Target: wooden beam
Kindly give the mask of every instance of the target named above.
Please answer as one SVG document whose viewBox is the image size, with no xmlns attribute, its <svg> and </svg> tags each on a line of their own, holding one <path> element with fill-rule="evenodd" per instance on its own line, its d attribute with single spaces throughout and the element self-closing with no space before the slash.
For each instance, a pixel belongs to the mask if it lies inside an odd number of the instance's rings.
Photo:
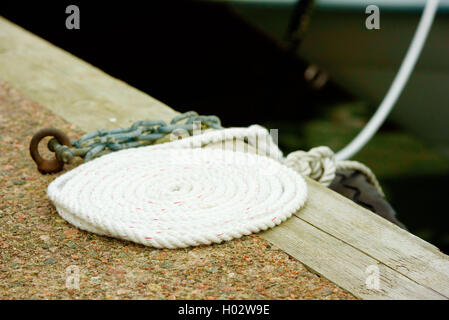
<svg viewBox="0 0 449 320">
<path fill-rule="evenodd" d="M 311 180 L 306 178 L 309 189 L 307 205 L 286 222 L 275 228 L 263 233 L 263 237 L 278 246 L 316 272 L 359 297 L 367 299 L 447 299 L 449 295 L 449 258 L 433 246 Z M 14 86 L 26 95 L 87 132 L 102 128 L 126 127 L 136 120 L 149 119 L 169 120 L 177 113 L 162 103 L 116 79 L 0 17 L 0 77 Z M 367 286 L 370 270 L 379 270 L 379 288 Z M 238 141 L 237 149 L 249 147 Z"/>
<path fill-rule="evenodd" d="M 447 299 L 449 295 L 449 257 L 443 254 L 434 246 L 417 237 L 338 194 L 323 187 L 314 181 L 307 179 L 309 194 L 305 207 L 296 213 L 294 222 L 280 226 L 266 232 L 263 236 L 315 271 L 357 296 L 366 299 L 436 299 Z M 380 277 L 379 290 L 369 290 L 366 281 L 370 273 L 368 267 L 377 266 Z"/>
<path fill-rule="evenodd" d="M 345 243 L 382 263 L 392 270 L 412 280 L 436 291 L 449 298 L 449 261 L 448 256 L 443 254 L 438 248 L 404 230 L 344 197 L 334 192 L 323 192 L 323 187 L 314 181 L 309 181 L 308 185 L 310 195 L 305 208 L 296 214 L 297 217 Z"/>
<path fill-rule="evenodd" d="M 423 286 L 390 268 L 381 262 L 327 233 L 323 232 L 307 222 L 295 216 L 275 228 L 265 232 L 264 238 L 279 246 L 291 256 L 296 257 L 312 271 L 321 275 L 360 298 L 367 299 L 445 299 L 445 297 L 428 288 Z M 379 274 L 379 286 L 366 284 L 373 267 L 375 272 Z"/>
</svg>

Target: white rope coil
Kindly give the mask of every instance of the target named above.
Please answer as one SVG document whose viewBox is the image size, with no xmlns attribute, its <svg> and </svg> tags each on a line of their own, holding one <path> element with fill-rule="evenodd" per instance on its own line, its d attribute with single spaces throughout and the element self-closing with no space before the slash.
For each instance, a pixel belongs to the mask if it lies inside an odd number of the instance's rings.
<svg viewBox="0 0 449 320">
<path fill-rule="evenodd" d="M 51 183 L 48 189 L 48 195 L 55 205 L 60 215 L 78 228 L 99 234 L 128 240 L 157 248 L 177 248 L 222 242 L 271 228 L 286 220 L 304 204 L 307 192 L 306 184 L 300 175 L 272 159 L 252 154 L 216 149 L 183 149 L 162 147 L 158 145 L 120 151 L 88 162 L 61 176 Z"/>
<path fill-rule="evenodd" d="M 306 184 L 301 175 L 309 177 L 326 186 L 332 182 L 338 170 L 351 169 L 361 171 L 376 188 L 383 194 L 377 179 L 368 167 L 354 161 L 336 161 L 332 150 L 327 147 L 316 147 L 307 152 L 297 151 L 290 154 L 285 159 L 266 128 L 256 125 L 245 128 L 233 128 L 207 131 L 201 134 L 161 144 L 116 152 L 88 162 L 59 177 L 48 186 L 48 194 L 60 215 L 70 223 L 81 229 L 99 234 L 128 240 L 157 248 L 177 248 L 222 242 L 270 228 L 281 223 L 302 207 L 306 200 L 307 192 Z M 205 145 L 221 142 L 225 143 L 236 139 L 245 140 L 258 154 L 218 149 L 202 149 Z"/>
</svg>

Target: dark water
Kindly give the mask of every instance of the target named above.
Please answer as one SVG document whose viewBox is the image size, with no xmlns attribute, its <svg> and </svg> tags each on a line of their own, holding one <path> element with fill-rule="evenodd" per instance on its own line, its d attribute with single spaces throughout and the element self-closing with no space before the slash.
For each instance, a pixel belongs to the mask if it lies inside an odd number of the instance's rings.
<svg viewBox="0 0 449 320">
<path fill-rule="evenodd" d="M 382 182 L 384 188 L 388 189 L 388 193 L 389 199 L 399 214 L 400 220 L 405 223 L 409 230 L 414 234 L 437 246 L 445 253 L 449 255 L 449 233 L 448 229 L 449 223 L 449 210 L 447 202 L 448 197 L 449 175 L 443 175 L 441 176 L 418 176 L 402 177 L 398 179 L 383 179 Z"/>
<path fill-rule="evenodd" d="M 70 2 L 66 1 L 34 3 L 30 2 L 1 0 L 0 13 L 14 22 L 87 61 L 114 76 L 125 81 L 178 110 L 183 111 L 194 109 L 203 114 L 217 114 L 223 119 L 225 125 L 245 125 L 252 122 L 290 117 L 306 118 L 314 111 L 304 103 L 315 103 L 315 97 L 310 98 L 303 79 L 305 63 L 289 55 L 272 41 L 234 15 L 226 6 L 193 1 L 127 1 L 126 5 L 113 4 L 109 1 L 81 1 L 81 30 L 66 30 L 65 25 L 65 8 Z"/>
<path fill-rule="evenodd" d="M 307 147 L 303 140 L 301 128 L 308 121 L 321 116 L 321 111 L 327 104 L 348 98 L 347 94 L 331 84 L 319 92 L 312 90 L 302 77 L 307 63 L 291 56 L 286 50 L 241 20 L 224 6 L 192 1 L 159 1 L 149 2 L 127 1 L 126 5 L 103 1 L 77 1 L 81 11 L 81 30 L 69 30 L 65 28 L 65 8 L 73 2 L 65 1 L 35 3 L 3 0 L 0 5 L 0 14 L 18 24 L 118 78 L 123 80 L 180 111 L 195 110 L 202 114 L 216 114 L 222 119 L 225 126 L 244 126 L 255 123 L 277 123 L 280 132 L 294 121 L 296 127 L 292 135 L 298 139 L 285 146 L 284 151 L 290 151 L 292 144 L 297 148 Z M 411 176 L 406 178 L 381 180 L 388 192 L 390 201 L 399 213 L 399 219 L 413 232 L 449 253 L 449 218 L 446 201 L 449 182 L 449 176 Z"/>
</svg>

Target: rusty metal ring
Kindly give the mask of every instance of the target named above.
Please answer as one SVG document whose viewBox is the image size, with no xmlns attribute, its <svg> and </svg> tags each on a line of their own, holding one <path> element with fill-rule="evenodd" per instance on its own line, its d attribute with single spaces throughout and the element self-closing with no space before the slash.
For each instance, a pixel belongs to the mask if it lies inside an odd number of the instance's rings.
<svg viewBox="0 0 449 320">
<path fill-rule="evenodd" d="M 58 160 L 55 155 L 55 159 L 49 160 L 42 158 L 38 150 L 38 146 L 41 140 L 49 136 L 56 138 L 59 143 L 68 147 L 72 147 L 70 140 L 65 133 L 57 129 L 53 128 L 47 128 L 39 131 L 34 135 L 30 143 L 29 149 L 32 158 L 37 165 L 39 171 L 44 174 L 49 173 L 55 173 L 60 171 L 63 169 L 64 163 L 62 160 Z"/>
</svg>

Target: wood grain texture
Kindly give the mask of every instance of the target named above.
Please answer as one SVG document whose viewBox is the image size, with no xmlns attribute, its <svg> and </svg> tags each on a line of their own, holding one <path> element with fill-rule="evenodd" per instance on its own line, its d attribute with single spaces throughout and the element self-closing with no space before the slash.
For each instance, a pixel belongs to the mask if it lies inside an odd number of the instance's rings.
<svg viewBox="0 0 449 320">
<path fill-rule="evenodd" d="M 262 234 L 264 238 L 275 244 L 310 268 L 358 297 L 366 299 L 444 299 L 449 297 L 449 259 L 434 246 L 418 238 L 311 180 L 306 178 L 309 189 L 309 197 L 305 207 L 291 219 L 277 227 Z M 0 77 L 9 82 L 29 97 L 45 106 L 68 121 L 75 124 L 85 131 L 91 131 L 103 128 L 126 127 L 136 120 L 149 119 L 169 120 L 178 113 L 158 101 L 118 80 L 114 79 L 98 69 L 57 48 L 0 17 Z M 379 266 L 380 286 L 379 290 L 368 289 L 365 282 L 368 276 L 366 268 L 374 265 Z M 233 149 L 256 152 L 240 140 Z M 208 147 L 221 147 L 220 143 Z M 110 118 L 118 119 L 114 124 Z"/>
<path fill-rule="evenodd" d="M 307 222 L 326 233 L 330 234 L 371 257 L 381 262 L 390 268 L 412 280 L 436 291 L 449 298 L 449 257 L 440 252 L 438 248 L 402 229 L 356 204 L 348 199 L 334 192 L 323 192 L 322 187 L 314 181 L 308 181 L 309 197 L 305 208 L 296 214 L 297 217 Z"/>
<path fill-rule="evenodd" d="M 321 275 L 357 296 L 364 299 L 445 299 L 445 297 L 415 282 L 393 270 L 379 261 L 348 245 L 344 242 L 324 232 L 297 217 L 293 217 L 275 228 L 265 232 L 262 237 L 279 246 L 290 255 L 296 257 L 313 271 Z M 372 266 L 378 267 L 379 277 L 379 287 L 371 289 L 367 283 L 367 279 L 371 272 L 368 268 Z"/>
</svg>

